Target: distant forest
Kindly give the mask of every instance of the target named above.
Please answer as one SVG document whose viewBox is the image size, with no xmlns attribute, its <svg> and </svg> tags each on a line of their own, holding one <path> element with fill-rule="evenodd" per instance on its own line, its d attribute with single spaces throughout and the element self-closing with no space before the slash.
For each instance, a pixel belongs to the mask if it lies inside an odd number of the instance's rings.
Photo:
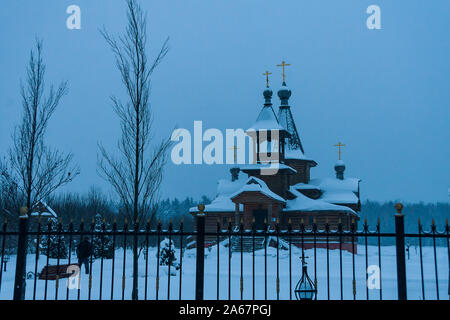
<svg viewBox="0 0 450 320">
<path fill-rule="evenodd" d="M 431 225 L 433 220 L 435 221 L 437 232 L 441 232 L 445 231 L 445 227 L 446 221 L 450 215 L 450 203 L 426 203 L 421 202 L 417 203 L 404 203 L 403 213 L 405 216 L 405 233 L 418 233 L 418 226 L 419 218 L 424 231 L 427 232 L 431 231 Z M 361 221 L 360 219 L 359 227 L 361 230 L 366 217 L 370 231 L 375 231 L 378 217 L 380 220 L 380 228 L 381 232 L 395 232 L 395 222 L 394 215 L 396 211 L 394 207 L 395 203 L 391 201 L 382 203 L 374 201 L 367 201 L 362 204 L 362 209 L 360 213 Z M 406 238 L 406 245 L 417 248 L 419 242 L 418 238 Z M 381 241 L 382 245 L 391 245 L 395 243 L 395 238 L 386 238 Z M 422 238 L 422 245 L 432 245 L 432 239 Z M 447 246 L 445 239 L 436 239 L 436 244 L 442 246 Z M 368 238 L 368 244 L 377 244 L 377 238 Z M 360 244 L 365 242 L 363 238 L 359 238 L 358 241 Z"/>
<path fill-rule="evenodd" d="M 431 229 L 432 219 L 434 220 L 438 230 L 444 230 L 446 221 L 450 215 L 450 203 L 426 203 L 420 202 L 418 203 L 403 203 L 404 205 L 403 213 L 405 216 L 405 232 L 412 233 L 418 233 L 418 219 L 420 219 L 424 229 L 426 231 Z M 362 209 L 360 213 L 360 227 L 367 216 L 367 219 L 370 231 L 376 227 L 377 219 L 378 217 L 380 220 L 380 224 L 381 232 L 394 232 L 394 215 L 396 211 L 394 207 L 395 202 L 385 202 L 367 201 L 362 204 Z"/>
</svg>

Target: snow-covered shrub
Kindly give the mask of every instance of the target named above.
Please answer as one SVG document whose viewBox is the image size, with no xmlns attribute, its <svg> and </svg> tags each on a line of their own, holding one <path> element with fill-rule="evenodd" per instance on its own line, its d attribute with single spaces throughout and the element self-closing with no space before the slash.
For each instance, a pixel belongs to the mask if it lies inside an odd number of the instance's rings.
<svg viewBox="0 0 450 320">
<path fill-rule="evenodd" d="M 112 237 L 107 235 L 94 235 L 93 238 L 92 249 L 93 247 L 93 258 L 97 259 L 102 257 L 106 259 L 112 259 L 113 255 L 113 246 Z M 95 217 L 94 232 L 103 232 L 103 217 L 98 213 Z M 110 230 L 110 224 L 105 221 L 105 230 Z"/>
<path fill-rule="evenodd" d="M 59 258 L 60 259 L 64 259 L 68 257 L 67 243 L 65 237 L 62 235 L 58 235 L 58 224 L 55 219 L 51 219 L 47 222 L 49 227 L 45 229 L 46 232 L 50 230 L 50 235 L 43 235 L 40 240 L 39 247 L 41 253 L 51 258 L 55 259 Z"/>
<path fill-rule="evenodd" d="M 175 256 L 174 244 L 172 240 L 169 243 L 169 239 L 164 239 L 160 244 L 160 254 L 159 259 L 160 257 L 160 262 L 159 262 L 161 266 L 169 266 L 169 265 L 174 267 L 177 269 L 179 268 L 178 263 L 174 262 L 177 260 Z"/>
</svg>

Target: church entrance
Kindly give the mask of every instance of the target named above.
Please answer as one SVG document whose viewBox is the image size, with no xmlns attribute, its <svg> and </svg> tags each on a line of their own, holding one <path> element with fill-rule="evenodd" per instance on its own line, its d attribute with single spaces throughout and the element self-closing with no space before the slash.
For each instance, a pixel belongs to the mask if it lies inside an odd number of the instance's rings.
<svg viewBox="0 0 450 320">
<path fill-rule="evenodd" d="M 255 219 L 255 226 L 256 230 L 263 230 L 265 225 L 264 222 L 264 221 L 267 217 L 268 211 L 264 209 L 256 209 L 254 210 L 253 211 L 253 216 Z"/>
</svg>

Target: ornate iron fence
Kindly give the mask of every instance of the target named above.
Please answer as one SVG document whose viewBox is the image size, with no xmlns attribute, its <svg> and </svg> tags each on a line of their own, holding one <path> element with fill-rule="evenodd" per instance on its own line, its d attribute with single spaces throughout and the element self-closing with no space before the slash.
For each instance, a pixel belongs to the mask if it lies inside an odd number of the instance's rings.
<svg viewBox="0 0 450 320">
<path fill-rule="evenodd" d="M 450 297 L 449 274 L 439 274 L 438 252 L 446 248 L 446 263 L 450 271 L 449 228 L 447 220 L 443 231 L 438 231 L 434 220 L 429 231 L 424 231 L 420 220 L 417 233 L 404 233 L 404 217 L 400 211 L 395 216 L 395 233 L 381 232 L 379 221 L 374 230 L 370 230 L 366 220 L 359 231 L 352 223 L 350 230 L 344 230 L 341 223 L 333 231 L 327 223 L 322 231 L 314 223 L 309 230 L 302 223 L 299 229 L 293 229 L 289 223 L 286 230 L 281 230 L 277 222 L 272 229 L 266 224 L 264 230 L 245 230 L 242 225 L 236 226 L 230 222 L 224 231 L 219 221 L 215 232 L 205 232 L 205 215 L 201 213 L 196 217 L 196 231 L 189 232 L 183 231 L 183 222 L 176 229 L 171 222 L 165 229 L 159 221 L 155 229 L 151 229 L 149 221 L 144 225 L 138 223 L 130 224 L 125 221 L 120 227 L 115 221 L 109 229 L 104 220 L 99 229 L 93 222 L 88 226 L 83 222 L 76 228 L 72 221 L 67 225 L 37 222 L 33 230 L 28 230 L 29 219 L 24 215 L 20 218 L 18 231 L 8 230 L 8 222 L 4 222 L 0 232 L 1 247 L 0 292 L 2 299 L 70 300 L 74 299 L 101 300 L 128 299 L 135 296 L 141 299 L 230 299 L 296 299 L 295 284 L 300 277 L 296 275 L 296 256 L 306 261 L 306 250 L 312 255 L 311 282 L 315 291 L 320 290 L 320 299 L 346 299 L 349 295 L 345 292 L 351 292 L 350 299 L 383 299 L 383 253 L 383 239 L 395 239 L 395 272 L 390 271 L 396 279 L 397 299 L 406 300 L 408 279 L 406 256 L 411 248 L 404 243 L 410 238 L 418 239 L 420 275 L 420 297 L 442 299 L 444 280 Z M 85 287 L 81 286 L 81 271 L 72 253 L 85 236 L 93 245 L 97 244 L 96 253 L 90 255 L 88 264 L 90 270 Z M 343 245 L 350 245 L 354 248 L 359 245 L 365 277 L 358 282 L 364 281 L 365 293 L 357 295 L 357 285 L 356 250 L 351 250 L 351 265 L 344 265 L 343 258 L 350 254 L 343 250 Z M 370 294 L 369 281 L 371 276 L 368 271 L 370 266 L 378 268 L 376 297 Z M 134 255 L 128 251 L 135 241 L 139 244 L 137 250 L 139 272 L 131 274 L 135 266 L 129 267 Z M 377 255 L 370 258 L 375 264 L 369 262 L 369 240 L 374 238 Z M 431 272 L 434 278 L 434 288 L 425 285 L 425 280 Z M 318 268 L 326 271 L 318 290 Z M 7 262 L 16 256 L 15 268 L 6 269 Z M 351 280 L 351 290 L 344 290 L 344 283 L 349 276 Z M 338 276 L 331 285 L 330 271 L 336 271 Z M 263 239 L 265 245 L 259 250 L 255 247 L 259 239 Z M 206 240 L 215 239 L 215 244 L 206 248 Z M 274 279 L 268 279 L 268 267 L 274 272 Z M 137 275 L 137 286 L 129 283 L 132 277 Z M 233 289 L 237 277 L 239 285 L 238 294 Z M 67 276 L 67 288 L 59 285 Z M 430 241 L 425 254 L 423 241 Z M 237 258 L 239 262 L 237 272 L 233 265 Z M 330 251 L 335 257 L 336 262 L 331 262 Z M 208 259 L 215 263 L 204 266 Z M 165 247 L 161 249 L 161 241 L 165 239 Z M 11 274 L 15 270 L 14 287 Z M 280 296 L 280 286 L 285 289 Z M 209 293 L 205 298 L 205 287 Z M 280 275 L 286 280 L 283 284 Z M 128 293 L 135 290 L 136 295 Z"/>
</svg>

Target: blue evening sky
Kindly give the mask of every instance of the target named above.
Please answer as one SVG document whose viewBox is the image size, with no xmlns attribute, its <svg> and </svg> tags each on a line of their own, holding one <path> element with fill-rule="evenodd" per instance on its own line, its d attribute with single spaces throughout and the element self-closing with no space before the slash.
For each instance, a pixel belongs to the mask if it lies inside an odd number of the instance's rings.
<svg viewBox="0 0 450 320">
<path fill-rule="evenodd" d="M 418 201 L 448 201 L 447 191 L 450 184 L 449 158 L 450 88 L 450 0 L 423 1 L 341 0 L 277 0 L 190 0 L 140 1 L 148 12 L 149 28 L 149 52 L 154 55 L 166 37 L 170 37 L 170 52 L 153 77 L 152 98 L 155 120 L 155 139 L 170 134 L 174 126 L 192 129 L 194 120 L 203 120 L 204 128 L 248 128 L 256 118 L 263 104 L 262 92 L 265 84 L 262 73 L 266 70 L 272 71 L 272 88 L 276 91 L 281 84 L 281 71 L 275 66 L 284 59 L 292 65 L 287 71 L 287 82 L 292 91 L 291 106 L 307 155 L 320 164 L 311 171 L 314 178 L 334 175 L 333 165 L 337 158 L 337 150 L 333 145 L 340 141 L 344 142 L 343 158 L 347 165 L 346 175 L 362 178 L 362 199 Z M 109 99 L 109 95 L 125 96 L 112 54 L 98 31 L 104 24 L 111 33 L 123 32 L 126 23 L 124 0 L 74 0 L 2 0 L 0 7 L 0 156 L 4 156 L 10 144 L 13 125 L 18 122 L 21 110 L 19 87 L 35 36 L 43 37 L 48 85 L 67 78 L 70 90 L 52 119 L 47 136 L 49 145 L 73 152 L 82 174 L 64 190 L 86 191 L 92 184 L 110 190 L 97 174 L 97 142 L 103 143 L 112 151 L 121 131 Z M 170 163 L 167 168 L 162 190 L 164 197 L 215 196 L 217 178 L 229 177 L 227 166 L 189 165 L 176 166 Z M 74 3 L 82 9 L 82 30 L 66 29 L 66 8 Z M 368 30 L 366 26 L 366 9 L 371 3 L 381 7 L 381 30 Z"/>
</svg>

